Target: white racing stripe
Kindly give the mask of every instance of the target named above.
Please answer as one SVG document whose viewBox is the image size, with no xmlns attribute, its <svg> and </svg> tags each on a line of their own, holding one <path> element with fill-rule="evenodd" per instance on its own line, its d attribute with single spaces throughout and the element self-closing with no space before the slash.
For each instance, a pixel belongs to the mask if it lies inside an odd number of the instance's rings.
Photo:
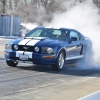
<svg viewBox="0 0 100 100">
<path fill-rule="evenodd" d="M 16 51 L 16 57 L 19 57 L 19 55 L 23 55 L 23 52 L 25 51 Z"/>
<path fill-rule="evenodd" d="M 33 40 L 29 41 L 26 45 L 30 46 L 34 46 L 36 43 L 40 41 L 41 40 Z"/>
<path fill-rule="evenodd" d="M 32 39 L 23 39 L 22 41 L 17 44 L 20 45 L 24 45 L 30 40 Z"/>
<path fill-rule="evenodd" d="M 24 45 L 33 46 L 38 42 L 41 40 L 37 40 L 33 39 L 35 40 L 27 39 L 25 39 L 23 40 L 17 44 L 19 45 L 23 45 L 24 47 Z M 23 55 L 24 52 L 24 55 L 28 55 L 29 58 L 32 58 L 32 53 L 34 52 L 28 52 L 20 51 L 16 51 L 16 57 L 20 57 L 18 56 Z"/>
</svg>

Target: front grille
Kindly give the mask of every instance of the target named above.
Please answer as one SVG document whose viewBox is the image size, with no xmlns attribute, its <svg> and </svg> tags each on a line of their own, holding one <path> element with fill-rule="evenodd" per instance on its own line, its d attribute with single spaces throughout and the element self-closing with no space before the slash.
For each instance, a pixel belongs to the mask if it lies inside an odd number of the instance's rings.
<svg viewBox="0 0 100 100">
<path fill-rule="evenodd" d="M 18 45 L 18 50 L 16 51 L 26 51 L 31 52 L 35 52 L 34 48 L 36 47 L 34 46 L 28 46 Z M 41 53 L 41 48 L 39 46 L 39 50 L 40 49 L 38 53 Z M 12 47 L 13 51 L 14 49 L 14 44 Z M 26 48 L 26 49 L 25 50 L 25 48 Z"/>
<path fill-rule="evenodd" d="M 22 51 L 28 51 L 33 52 L 34 51 L 34 47 L 30 46 L 26 46 L 19 45 L 18 47 L 19 49 L 17 50 Z M 28 48 L 26 49 L 24 49 L 24 47 Z"/>
</svg>

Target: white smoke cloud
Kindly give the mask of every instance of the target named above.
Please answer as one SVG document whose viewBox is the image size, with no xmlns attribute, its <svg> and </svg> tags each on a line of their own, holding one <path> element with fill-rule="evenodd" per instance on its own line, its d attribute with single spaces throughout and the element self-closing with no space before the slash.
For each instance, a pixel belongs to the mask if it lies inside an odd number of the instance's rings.
<svg viewBox="0 0 100 100">
<path fill-rule="evenodd" d="M 74 6 L 69 9 L 67 8 L 69 7 L 65 8 L 68 9 L 67 11 L 61 14 L 62 13 L 58 14 L 54 14 L 54 17 L 51 23 L 45 23 L 46 27 L 47 26 L 62 27 L 73 28 L 79 31 L 85 35 L 86 36 L 90 37 L 91 41 L 92 39 L 93 44 L 93 48 L 95 56 L 94 57 L 96 62 L 100 62 L 99 60 L 100 58 L 100 43 L 99 45 L 100 41 L 100 16 L 98 12 L 98 10 L 94 4 L 93 4 L 91 0 L 89 0 L 83 3 L 76 3 L 78 4 Z"/>
</svg>

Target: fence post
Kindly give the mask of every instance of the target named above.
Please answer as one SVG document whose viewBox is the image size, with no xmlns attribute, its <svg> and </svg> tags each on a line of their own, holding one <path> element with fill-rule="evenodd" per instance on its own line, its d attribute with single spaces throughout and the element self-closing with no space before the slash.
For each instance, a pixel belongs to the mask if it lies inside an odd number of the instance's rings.
<svg viewBox="0 0 100 100">
<path fill-rule="evenodd" d="M 11 25 L 10 32 L 10 36 L 14 35 L 13 34 L 13 15 L 11 15 Z"/>
</svg>

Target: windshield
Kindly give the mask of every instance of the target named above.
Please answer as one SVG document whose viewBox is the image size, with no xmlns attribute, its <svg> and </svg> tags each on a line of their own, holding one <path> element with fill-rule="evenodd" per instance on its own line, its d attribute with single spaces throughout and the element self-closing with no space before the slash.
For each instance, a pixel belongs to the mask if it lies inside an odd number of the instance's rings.
<svg viewBox="0 0 100 100">
<path fill-rule="evenodd" d="M 57 29 L 43 28 L 36 28 L 34 29 L 27 34 L 26 37 L 45 37 L 57 39 L 66 40 L 68 31 L 66 30 Z"/>
</svg>

